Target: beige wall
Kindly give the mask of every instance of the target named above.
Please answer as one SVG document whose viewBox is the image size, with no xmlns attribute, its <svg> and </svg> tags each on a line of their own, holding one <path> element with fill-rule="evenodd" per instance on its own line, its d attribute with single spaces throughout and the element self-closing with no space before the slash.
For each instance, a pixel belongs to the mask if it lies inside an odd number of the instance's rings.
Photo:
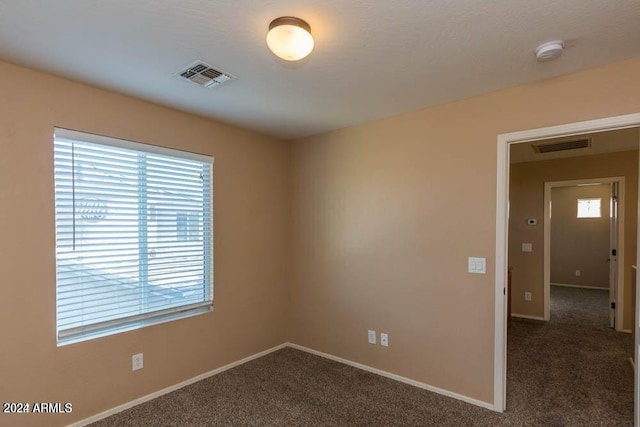
<svg viewBox="0 0 640 427">
<path fill-rule="evenodd" d="M 640 58 L 574 74 L 513 88 L 434 108 L 417 111 L 295 142 L 293 150 L 293 236 L 290 341 L 417 380 L 487 402 L 493 402 L 493 387 L 497 134 L 630 113 L 640 112 Z M 487 275 L 467 274 L 469 256 L 487 257 Z M 389 333 L 389 348 L 367 344 L 367 329 Z"/>
<path fill-rule="evenodd" d="M 74 411 L 69 415 L 0 415 L 1 425 L 66 425 L 284 342 L 287 301 L 286 281 L 289 210 L 289 186 L 290 144 L 187 114 L 0 62 L 0 337 L 0 401 L 27 402 L 72 402 Z M 207 154 L 215 157 L 215 312 L 208 314 L 64 347 L 56 347 L 55 316 L 55 266 L 52 135 L 54 126 L 58 126 Z M 144 351 L 144 370 L 131 372 L 131 355 Z"/>
<path fill-rule="evenodd" d="M 587 186 L 556 187 L 551 190 L 552 211 L 550 249 L 550 283 L 567 284 L 591 287 L 600 287 L 609 288 L 609 265 L 607 261 L 610 247 L 610 202 L 611 184 Z M 599 198 L 601 202 L 601 218 L 577 218 L 577 199 Z M 580 271 L 580 276 L 576 276 L 576 270 Z"/>
<path fill-rule="evenodd" d="M 509 265 L 513 268 L 512 287 L 512 312 L 529 316 L 544 317 L 543 252 L 543 229 L 541 220 L 538 226 L 532 227 L 526 225 L 526 218 L 543 218 L 544 182 L 621 176 L 625 176 L 625 222 L 624 259 L 618 260 L 624 264 L 624 329 L 631 329 L 633 310 L 631 294 L 631 266 L 635 264 L 636 252 L 638 177 L 638 151 L 629 151 L 616 153 L 532 162 L 511 164 L 510 195 L 509 253 Z M 532 242 L 534 250 L 530 253 L 521 252 L 521 242 Z M 532 292 L 532 301 L 524 301 L 524 291 Z"/>
</svg>

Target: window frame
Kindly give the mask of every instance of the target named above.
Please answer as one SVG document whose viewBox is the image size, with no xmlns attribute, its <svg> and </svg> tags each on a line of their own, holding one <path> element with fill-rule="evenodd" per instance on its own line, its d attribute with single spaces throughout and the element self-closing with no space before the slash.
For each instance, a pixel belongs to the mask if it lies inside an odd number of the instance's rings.
<svg viewBox="0 0 640 427">
<path fill-rule="evenodd" d="M 126 315 L 116 319 L 95 324 L 84 325 L 60 331 L 58 323 L 59 312 L 58 289 L 58 237 L 54 235 L 56 250 L 56 331 L 57 345 L 61 346 L 89 340 L 149 326 L 207 313 L 213 311 L 214 289 L 214 193 L 213 187 L 214 165 L 214 157 L 207 155 L 153 145 L 100 135 L 57 127 L 54 127 L 52 142 L 55 146 L 56 138 L 120 148 L 181 159 L 197 161 L 209 165 L 209 173 L 208 192 L 202 205 L 204 210 L 208 209 L 210 221 L 202 223 L 203 253 L 204 270 L 203 275 L 203 289 L 205 293 L 204 301 L 196 303 L 177 306 L 156 311 L 150 311 L 136 315 Z M 190 241 L 192 237 L 188 214 L 187 214 L 187 237 Z M 57 208 L 54 212 L 54 219 L 57 229 L 58 219 Z M 54 184 L 57 182 L 54 169 Z"/>
</svg>

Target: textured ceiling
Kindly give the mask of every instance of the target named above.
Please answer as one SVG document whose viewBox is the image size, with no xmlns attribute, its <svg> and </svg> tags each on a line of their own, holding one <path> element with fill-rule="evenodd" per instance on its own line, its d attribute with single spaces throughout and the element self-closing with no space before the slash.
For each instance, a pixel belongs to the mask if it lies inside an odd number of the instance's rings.
<svg viewBox="0 0 640 427">
<path fill-rule="evenodd" d="M 593 1 L 577 0 L 401 0 L 311 0 L 307 1 L 247 0 L 17 0 L 0 2 L 0 59 L 128 94 L 282 138 L 297 138 L 451 101 L 640 55 L 640 0 Z M 265 38 L 269 21 L 281 15 L 296 15 L 308 21 L 316 40 L 316 50 L 303 62 L 292 64 L 276 59 L 266 48 Z M 210 91 L 175 77 L 173 73 L 198 58 L 238 77 L 237 81 Z M 557 38 L 566 40 L 568 49 L 558 61 L 537 64 L 532 51 L 538 44 Z"/>
</svg>

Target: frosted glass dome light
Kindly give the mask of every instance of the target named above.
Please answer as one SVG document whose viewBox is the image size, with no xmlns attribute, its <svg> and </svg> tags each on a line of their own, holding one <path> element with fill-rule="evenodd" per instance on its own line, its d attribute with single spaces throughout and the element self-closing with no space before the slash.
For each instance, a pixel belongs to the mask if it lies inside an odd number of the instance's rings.
<svg viewBox="0 0 640 427">
<path fill-rule="evenodd" d="M 277 56 L 288 61 L 296 61 L 302 59 L 310 54 L 314 47 L 314 40 L 312 36 L 309 24 L 303 20 L 295 17 L 286 16 L 273 20 L 269 26 L 269 31 L 267 35 L 267 44 L 270 50 Z"/>
</svg>

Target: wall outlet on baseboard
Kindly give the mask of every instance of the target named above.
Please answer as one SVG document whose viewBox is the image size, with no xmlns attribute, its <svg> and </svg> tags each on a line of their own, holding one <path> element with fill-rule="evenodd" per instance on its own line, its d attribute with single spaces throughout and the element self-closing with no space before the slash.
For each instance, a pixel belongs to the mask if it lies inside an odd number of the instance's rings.
<svg viewBox="0 0 640 427">
<path fill-rule="evenodd" d="M 139 353 L 132 356 L 132 371 L 134 371 L 139 370 L 143 368 L 143 353 Z"/>
<path fill-rule="evenodd" d="M 377 340 L 376 339 L 376 331 L 372 330 L 368 330 L 368 343 L 371 344 L 376 344 Z"/>
<path fill-rule="evenodd" d="M 526 292 L 525 291 L 524 296 L 525 301 L 530 301 L 532 300 L 532 296 L 531 292 Z"/>
<path fill-rule="evenodd" d="M 383 346 L 388 347 L 389 343 L 388 342 L 388 334 L 384 333 L 381 333 L 380 336 L 380 342 L 381 346 Z"/>
<path fill-rule="evenodd" d="M 576 270 L 575 272 L 575 276 L 578 277 L 582 276 L 581 275 L 581 271 L 580 270 Z"/>
</svg>

